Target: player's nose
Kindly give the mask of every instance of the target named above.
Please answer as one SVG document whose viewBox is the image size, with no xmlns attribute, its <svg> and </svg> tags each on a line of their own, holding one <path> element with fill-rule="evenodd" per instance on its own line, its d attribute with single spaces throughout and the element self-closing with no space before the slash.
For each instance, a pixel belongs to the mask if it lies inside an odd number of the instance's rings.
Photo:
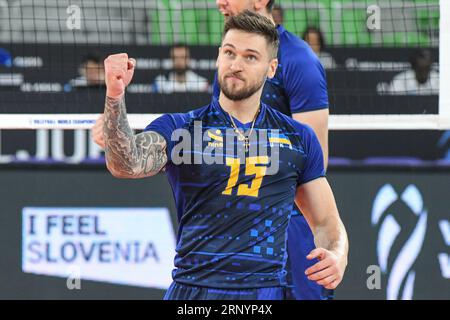
<svg viewBox="0 0 450 320">
<path fill-rule="evenodd" d="M 242 63 L 240 59 L 236 59 L 231 63 L 230 68 L 233 72 L 242 71 L 243 69 Z"/>
</svg>

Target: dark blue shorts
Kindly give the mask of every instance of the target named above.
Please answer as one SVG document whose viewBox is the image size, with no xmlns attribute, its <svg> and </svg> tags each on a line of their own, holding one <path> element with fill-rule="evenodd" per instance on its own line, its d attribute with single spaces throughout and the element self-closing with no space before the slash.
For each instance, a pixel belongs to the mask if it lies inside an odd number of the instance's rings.
<svg viewBox="0 0 450 320">
<path fill-rule="evenodd" d="M 202 287 L 187 285 L 175 282 L 173 282 L 166 293 L 163 299 L 166 300 L 283 300 L 285 297 L 285 288 L 281 287 L 255 288 L 249 289 L 221 289 Z"/>
<path fill-rule="evenodd" d="M 314 281 L 309 280 L 304 273 L 306 269 L 318 262 L 318 259 L 310 260 L 305 258 L 312 250 L 316 248 L 314 242 L 314 237 L 304 216 L 300 214 L 296 214 L 291 217 L 288 228 L 288 238 L 287 245 L 288 249 L 287 278 L 288 285 L 287 292 L 287 299 L 304 300 L 328 300 L 333 298 L 334 291 L 326 289 Z"/>
</svg>

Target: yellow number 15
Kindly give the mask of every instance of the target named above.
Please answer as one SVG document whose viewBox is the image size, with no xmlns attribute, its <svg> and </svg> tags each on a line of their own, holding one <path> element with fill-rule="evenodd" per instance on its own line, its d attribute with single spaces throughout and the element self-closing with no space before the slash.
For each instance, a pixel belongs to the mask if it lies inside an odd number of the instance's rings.
<svg viewBox="0 0 450 320">
<path fill-rule="evenodd" d="M 255 176 L 250 185 L 245 184 L 241 184 L 238 186 L 237 195 L 240 196 L 247 196 L 258 197 L 259 190 L 261 186 L 263 177 L 266 173 L 267 167 L 263 165 L 268 165 L 269 161 L 268 156 L 259 156 L 257 157 L 250 157 L 246 158 L 246 164 L 245 175 L 248 176 L 255 175 Z M 239 174 L 240 168 L 240 158 L 226 158 L 226 165 L 231 167 L 231 171 L 227 186 L 226 187 L 222 194 L 227 195 L 232 195 L 232 190 L 236 185 L 238 181 Z"/>
</svg>

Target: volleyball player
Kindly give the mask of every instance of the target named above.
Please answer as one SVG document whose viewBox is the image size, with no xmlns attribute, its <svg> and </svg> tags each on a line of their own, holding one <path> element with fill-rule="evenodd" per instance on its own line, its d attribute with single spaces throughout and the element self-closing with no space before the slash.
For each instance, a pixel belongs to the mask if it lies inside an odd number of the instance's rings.
<svg viewBox="0 0 450 320">
<path fill-rule="evenodd" d="M 281 112 L 295 119 L 312 127 L 318 138 L 323 151 L 325 168 L 328 162 L 328 99 L 327 86 L 324 70 L 319 60 L 307 43 L 288 31 L 281 25 L 276 26 L 280 39 L 280 46 L 278 55 L 279 65 L 275 77 L 267 80 L 262 93 L 262 101 Z M 289 272 L 288 277 L 290 298 L 301 300 L 324 300 L 333 298 L 334 291 L 308 279 L 304 272 L 317 261 L 308 259 L 308 253 L 315 248 L 314 237 L 306 220 L 299 210 L 295 207 L 288 231 Z M 216 0 L 217 6 L 226 19 L 245 10 L 250 10 L 266 17 L 275 24 L 271 12 L 275 4 L 275 0 Z M 219 97 L 219 90 L 217 80 L 214 85 L 214 96 Z"/>
<path fill-rule="evenodd" d="M 124 54 L 111 56 L 105 61 L 107 90 L 104 131 L 107 165 L 113 175 L 123 178 L 140 178 L 154 175 L 164 168 L 173 190 L 180 224 L 173 277 L 174 281 L 166 295 L 168 299 L 283 299 L 286 282 L 286 232 L 292 212 L 293 200 L 297 203 L 314 231 L 317 248 L 308 253 L 308 259 L 317 259 L 316 263 L 307 269 L 308 279 L 333 290 L 342 280 L 347 262 L 348 243 L 345 229 L 340 219 L 331 190 L 326 180 L 322 149 L 312 129 L 269 107 L 260 100 L 266 78 L 273 78 L 277 68 L 278 33 L 271 21 L 259 15 L 247 12 L 227 19 L 217 62 L 220 96 L 205 107 L 183 114 L 164 115 L 150 124 L 142 134 L 134 135 L 128 124 L 124 97 L 125 89 L 133 75 L 135 61 Z M 178 148 L 172 139 L 172 133 L 180 128 L 194 134 L 199 122 L 201 133 L 222 138 L 223 145 L 229 138 L 229 128 L 244 142 L 245 159 L 227 156 L 228 149 L 215 154 L 224 155 L 223 164 L 178 162 L 173 151 Z M 279 148 L 278 170 L 271 174 L 265 174 L 273 158 L 260 154 L 251 157 L 252 132 L 268 131 L 269 142 L 266 147 L 272 150 L 276 144 Z M 202 150 L 206 150 L 209 142 L 203 141 Z M 195 157 L 194 153 L 185 150 L 186 154 Z"/>
<path fill-rule="evenodd" d="M 280 39 L 280 46 L 278 55 L 279 65 L 275 77 L 266 81 L 261 98 L 264 103 L 293 118 L 312 127 L 320 142 L 324 156 L 324 164 L 326 169 L 328 161 L 328 99 L 327 86 L 324 70 L 319 60 L 310 47 L 302 40 L 279 25 L 277 29 Z M 334 291 L 306 278 L 305 271 L 317 261 L 306 258 L 309 252 L 315 248 L 314 236 L 305 218 L 295 206 L 288 230 L 288 241 L 289 263 L 288 277 L 289 297 L 300 300 L 316 300 L 333 299 Z M 216 0 L 217 6 L 226 19 L 245 10 L 250 10 L 266 17 L 274 23 L 271 13 L 275 0 Z M 102 131 L 103 119 L 100 117 L 93 129 L 94 140 L 100 145 L 104 146 Z M 220 91 L 216 80 L 214 84 L 214 97 L 218 98 Z"/>
</svg>

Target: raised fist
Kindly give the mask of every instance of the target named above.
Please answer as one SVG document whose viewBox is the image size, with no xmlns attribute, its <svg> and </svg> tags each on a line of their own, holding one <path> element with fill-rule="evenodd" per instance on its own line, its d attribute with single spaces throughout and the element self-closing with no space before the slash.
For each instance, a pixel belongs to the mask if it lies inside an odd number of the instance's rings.
<svg viewBox="0 0 450 320">
<path fill-rule="evenodd" d="M 105 71 L 105 80 L 107 88 L 107 96 L 111 98 L 120 98 L 125 94 L 125 89 L 131 81 L 134 71 L 136 64 L 136 60 L 128 57 L 127 53 L 122 53 L 120 54 L 111 55 L 104 61 Z"/>
</svg>

